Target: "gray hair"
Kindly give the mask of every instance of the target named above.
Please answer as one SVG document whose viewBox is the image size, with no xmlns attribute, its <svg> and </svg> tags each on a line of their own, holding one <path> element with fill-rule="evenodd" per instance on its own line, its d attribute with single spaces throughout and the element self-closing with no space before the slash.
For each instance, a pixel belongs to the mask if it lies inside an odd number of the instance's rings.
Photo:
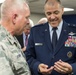
<svg viewBox="0 0 76 75">
<path fill-rule="evenodd" d="M 7 18 L 11 15 L 14 10 L 15 13 L 15 11 L 19 12 L 17 11 L 23 9 L 23 4 L 27 3 L 26 0 L 5 0 L 3 4 L 1 6 L 1 20 L 3 18 Z"/>
<path fill-rule="evenodd" d="M 60 4 L 61 4 L 61 1 L 59 0 L 55 0 Z M 45 3 L 46 4 L 49 0 L 46 0 Z"/>
<path fill-rule="evenodd" d="M 64 6 L 62 5 L 60 0 L 46 0 L 45 2 L 45 6 L 48 5 L 52 5 L 52 6 L 56 3 L 54 2 L 58 2 L 61 8 L 62 7 Z"/>
<path fill-rule="evenodd" d="M 49 21 L 47 19 L 46 17 L 43 18 L 41 18 L 38 22 L 37 24 L 43 24 Z"/>
</svg>

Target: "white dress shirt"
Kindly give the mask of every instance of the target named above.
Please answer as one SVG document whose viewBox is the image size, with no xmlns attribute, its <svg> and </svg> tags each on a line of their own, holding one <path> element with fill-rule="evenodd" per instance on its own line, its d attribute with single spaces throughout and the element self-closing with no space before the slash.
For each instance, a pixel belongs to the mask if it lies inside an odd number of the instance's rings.
<svg viewBox="0 0 76 75">
<path fill-rule="evenodd" d="M 63 23 L 63 19 L 58 26 L 57 28 L 59 29 L 56 30 L 57 34 L 57 41 L 59 39 L 61 32 Z M 50 36 L 50 37 L 52 41 L 52 36 L 53 30 L 52 29 L 53 27 L 49 24 Z"/>
</svg>

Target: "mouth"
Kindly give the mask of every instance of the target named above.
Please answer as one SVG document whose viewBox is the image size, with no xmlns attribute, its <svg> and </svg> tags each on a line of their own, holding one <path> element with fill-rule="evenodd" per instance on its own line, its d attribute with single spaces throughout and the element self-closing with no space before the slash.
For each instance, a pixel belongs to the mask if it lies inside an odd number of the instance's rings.
<svg viewBox="0 0 76 75">
<path fill-rule="evenodd" d="M 57 21 L 53 21 L 49 23 L 53 26 L 57 26 L 58 22 Z"/>
<path fill-rule="evenodd" d="M 58 20 L 56 17 L 55 19 L 51 19 L 50 22 L 53 23 L 57 22 Z"/>
<path fill-rule="evenodd" d="M 50 21 L 51 24 L 56 24 L 58 22 L 56 21 Z"/>
</svg>

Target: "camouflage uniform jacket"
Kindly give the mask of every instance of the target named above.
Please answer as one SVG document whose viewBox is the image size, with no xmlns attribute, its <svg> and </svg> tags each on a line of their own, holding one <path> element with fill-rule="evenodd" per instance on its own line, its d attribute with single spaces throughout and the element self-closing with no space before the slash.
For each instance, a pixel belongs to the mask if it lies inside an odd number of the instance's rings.
<svg viewBox="0 0 76 75">
<path fill-rule="evenodd" d="M 19 43 L 16 38 L 11 35 L 1 24 L 0 27 L 0 75 L 30 75 L 30 71 L 27 63 L 25 59 L 25 57 L 21 49 L 21 47 Z"/>
</svg>

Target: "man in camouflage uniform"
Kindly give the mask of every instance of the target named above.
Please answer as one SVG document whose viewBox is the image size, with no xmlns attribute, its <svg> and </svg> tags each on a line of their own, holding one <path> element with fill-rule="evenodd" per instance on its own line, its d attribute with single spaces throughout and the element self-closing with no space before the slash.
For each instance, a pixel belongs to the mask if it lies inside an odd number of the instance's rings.
<svg viewBox="0 0 76 75">
<path fill-rule="evenodd" d="M 14 36 L 16 35 L 20 35 L 23 31 L 25 27 L 25 24 L 26 26 L 29 22 L 28 18 L 30 14 L 29 6 L 27 4 L 24 0 L 7 0 L 2 4 L 1 9 L 1 18 L 0 33 L 0 75 L 30 75 L 30 71 L 27 63 L 23 53 L 21 49 L 21 47 L 19 43 Z"/>
</svg>

